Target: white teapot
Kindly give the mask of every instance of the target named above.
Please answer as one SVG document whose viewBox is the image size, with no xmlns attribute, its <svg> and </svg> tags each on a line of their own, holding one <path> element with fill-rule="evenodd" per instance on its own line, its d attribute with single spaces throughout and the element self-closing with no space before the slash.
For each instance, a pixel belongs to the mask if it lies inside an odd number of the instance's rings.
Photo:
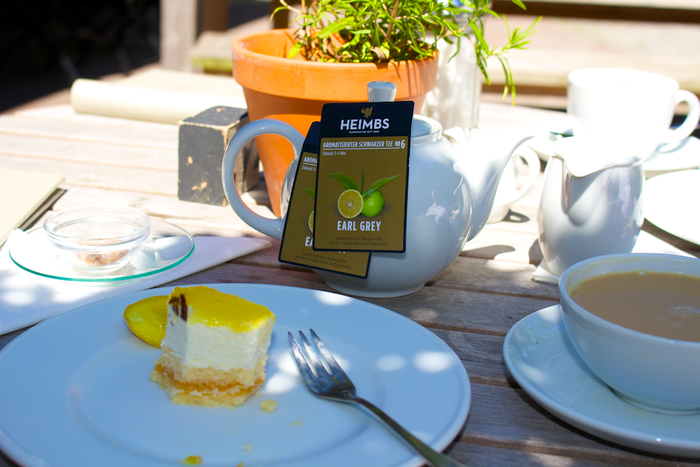
<svg viewBox="0 0 700 467">
<path fill-rule="evenodd" d="M 460 253 L 464 244 L 478 233 L 486 223 L 490 213 L 500 177 L 515 148 L 526 138 L 501 136 L 481 145 L 478 154 L 460 155 L 450 143 L 442 137 L 442 128 L 438 121 L 415 115 L 412 126 L 409 165 L 405 253 L 372 253 L 368 274 L 365 279 L 319 270 L 315 270 L 329 286 L 338 291 L 351 295 L 370 297 L 392 297 L 406 295 L 417 291 L 448 267 Z M 283 122 L 271 119 L 263 119 L 249 123 L 238 131 L 227 147 L 222 166 L 223 188 L 231 207 L 240 218 L 253 228 L 273 238 L 282 239 L 288 204 L 304 138 L 297 130 Z M 251 139 L 262 134 L 277 134 L 289 140 L 294 149 L 295 157 L 287 172 L 281 195 L 282 217 L 273 219 L 263 217 L 250 210 L 241 199 L 233 181 L 234 163 L 243 146 Z M 376 92 L 383 92 L 380 84 L 370 83 L 369 89 L 370 101 L 393 101 L 393 95 L 373 97 Z"/>
</svg>

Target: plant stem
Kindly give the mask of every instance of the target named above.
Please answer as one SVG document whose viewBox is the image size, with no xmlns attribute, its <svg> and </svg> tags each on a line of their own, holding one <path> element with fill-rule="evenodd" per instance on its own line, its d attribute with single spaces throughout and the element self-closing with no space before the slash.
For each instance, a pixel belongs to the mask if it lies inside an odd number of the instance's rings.
<svg viewBox="0 0 700 467">
<path fill-rule="evenodd" d="M 391 15 L 394 20 L 396 19 L 398 13 L 398 9 L 400 0 L 395 0 L 395 2 L 392 13 Z M 390 22 L 386 35 L 388 40 L 391 40 L 391 33 L 395 23 L 394 22 Z"/>
</svg>

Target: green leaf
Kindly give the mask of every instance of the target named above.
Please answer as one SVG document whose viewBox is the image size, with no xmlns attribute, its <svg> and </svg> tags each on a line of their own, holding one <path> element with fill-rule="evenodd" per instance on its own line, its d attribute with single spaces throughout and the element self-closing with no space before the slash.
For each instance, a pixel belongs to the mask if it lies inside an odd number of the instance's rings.
<svg viewBox="0 0 700 467">
<path fill-rule="evenodd" d="M 295 36 L 296 42 L 289 54 L 290 58 L 300 53 L 306 60 L 325 62 L 345 62 L 349 63 L 418 60 L 435 56 L 439 39 L 456 45 L 459 52 L 462 39 L 468 40 L 468 46 L 473 46 L 476 54 L 477 65 L 488 84 L 487 59 L 494 57 L 500 61 L 505 74 L 504 93 L 514 92 L 513 76 L 505 56 L 509 50 L 525 49 L 537 20 L 527 29 L 516 28 L 511 31 L 505 19 L 491 9 L 492 0 L 462 0 L 462 6 L 453 6 L 449 0 L 302 0 L 301 7 L 291 6 L 290 0 L 280 0 L 281 6 L 275 9 L 273 15 L 285 9 L 295 12 L 295 24 L 300 25 Z M 485 39 L 483 20 L 486 16 L 504 20 L 508 29 L 507 45 L 492 48 Z M 511 0 L 513 4 L 524 10 L 526 0 Z"/>
<path fill-rule="evenodd" d="M 312 189 L 303 188 L 304 191 L 308 194 L 314 199 L 315 199 L 315 191 L 316 190 Z"/>
<path fill-rule="evenodd" d="M 340 183 L 346 190 L 349 189 L 357 190 L 358 188 L 357 183 L 349 176 L 345 174 L 341 173 L 335 173 L 331 174 L 327 174 L 327 175 Z"/>
<path fill-rule="evenodd" d="M 374 182 L 370 188 L 370 189 L 363 193 L 362 194 L 364 200 L 368 199 L 374 192 L 385 186 L 389 183 L 397 178 L 401 174 L 397 174 L 389 178 L 380 179 Z"/>
<path fill-rule="evenodd" d="M 353 18 L 346 18 L 340 21 L 332 23 L 317 34 L 320 39 L 324 39 L 336 33 L 352 24 L 354 22 Z"/>
<path fill-rule="evenodd" d="M 288 55 L 288 58 L 292 58 L 298 54 L 302 49 L 304 45 L 300 42 L 296 42 L 290 51 Z"/>
</svg>

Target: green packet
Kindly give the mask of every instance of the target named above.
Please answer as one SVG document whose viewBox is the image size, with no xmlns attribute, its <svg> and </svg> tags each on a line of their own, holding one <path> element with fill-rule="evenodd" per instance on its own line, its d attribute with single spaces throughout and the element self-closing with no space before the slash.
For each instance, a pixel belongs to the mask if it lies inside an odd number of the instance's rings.
<svg viewBox="0 0 700 467">
<path fill-rule="evenodd" d="M 316 180 L 318 172 L 319 134 L 320 122 L 313 122 L 304 142 L 296 173 L 288 207 L 278 261 L 286 263 L 339 273 L 362 278 L 367 278 L 370 259 L 370 252 L 319 251 L 314 251 L 313 246 L 314 239 L 313 232 L 316 224 L 315 207 Z"/>
<path fill-rule="evenodd" d="M 408 169 L 411 130 L 414 103 L 409 101 L 397 102 L 377 102 L 326 104 L 323 108 L 320 130 L 318 173 L 315 196 L 315 209 L 316 215 L 313 248 L 318 251 L 338 250 L 347 251 L 405 252 Z"/>
</svg>

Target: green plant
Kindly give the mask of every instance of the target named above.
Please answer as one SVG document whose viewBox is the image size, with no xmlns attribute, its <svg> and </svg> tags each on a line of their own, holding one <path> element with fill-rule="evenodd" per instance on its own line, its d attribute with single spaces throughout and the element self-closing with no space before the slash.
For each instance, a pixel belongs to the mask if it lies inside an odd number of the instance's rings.
<svg viewBox="0 0 700 467">
<path fill-rule="evenodd" d="M 505 55 L 509 50 L 525 48 L 539 18 L 525 30 L 518 28 L 511 30 L 504 15 L 503 19 L 508 29 L 508 42 L 503 46 L 490 46 L 484 38 L 484 17 L 488 15 L 499 18 L 498 14 L 489 8 L 489 0 L 461 0 L 461 6 L 454 5 L 447 0 L 302 0 L 301 8 L 294 7 L 284 0 L 280 0 L 282 6 L 273 11 L 273 15 L 282 10 L 291 10 L 297 14 L 296 23 L 300 26 L 295 33 L 295 45 L 290 52 L 290 57 L 300 53 L 306 60 L 334 62 L 377 62 L 419 60 L 436 55 L 438 41 L 456 42 L 458 54 L 462 39 L 466 37 L 474 47 L 477 63 L 488 85 L 490 81 L 486 68 L 486 59 L 496 57 L 502 66 L 505 77 L 504 97 L 510 92 L 515 99 L 515 87 L 511 69 Z M 510 0 L 521 8 L 526 9 L 522 0 Z"/>
</svg>

